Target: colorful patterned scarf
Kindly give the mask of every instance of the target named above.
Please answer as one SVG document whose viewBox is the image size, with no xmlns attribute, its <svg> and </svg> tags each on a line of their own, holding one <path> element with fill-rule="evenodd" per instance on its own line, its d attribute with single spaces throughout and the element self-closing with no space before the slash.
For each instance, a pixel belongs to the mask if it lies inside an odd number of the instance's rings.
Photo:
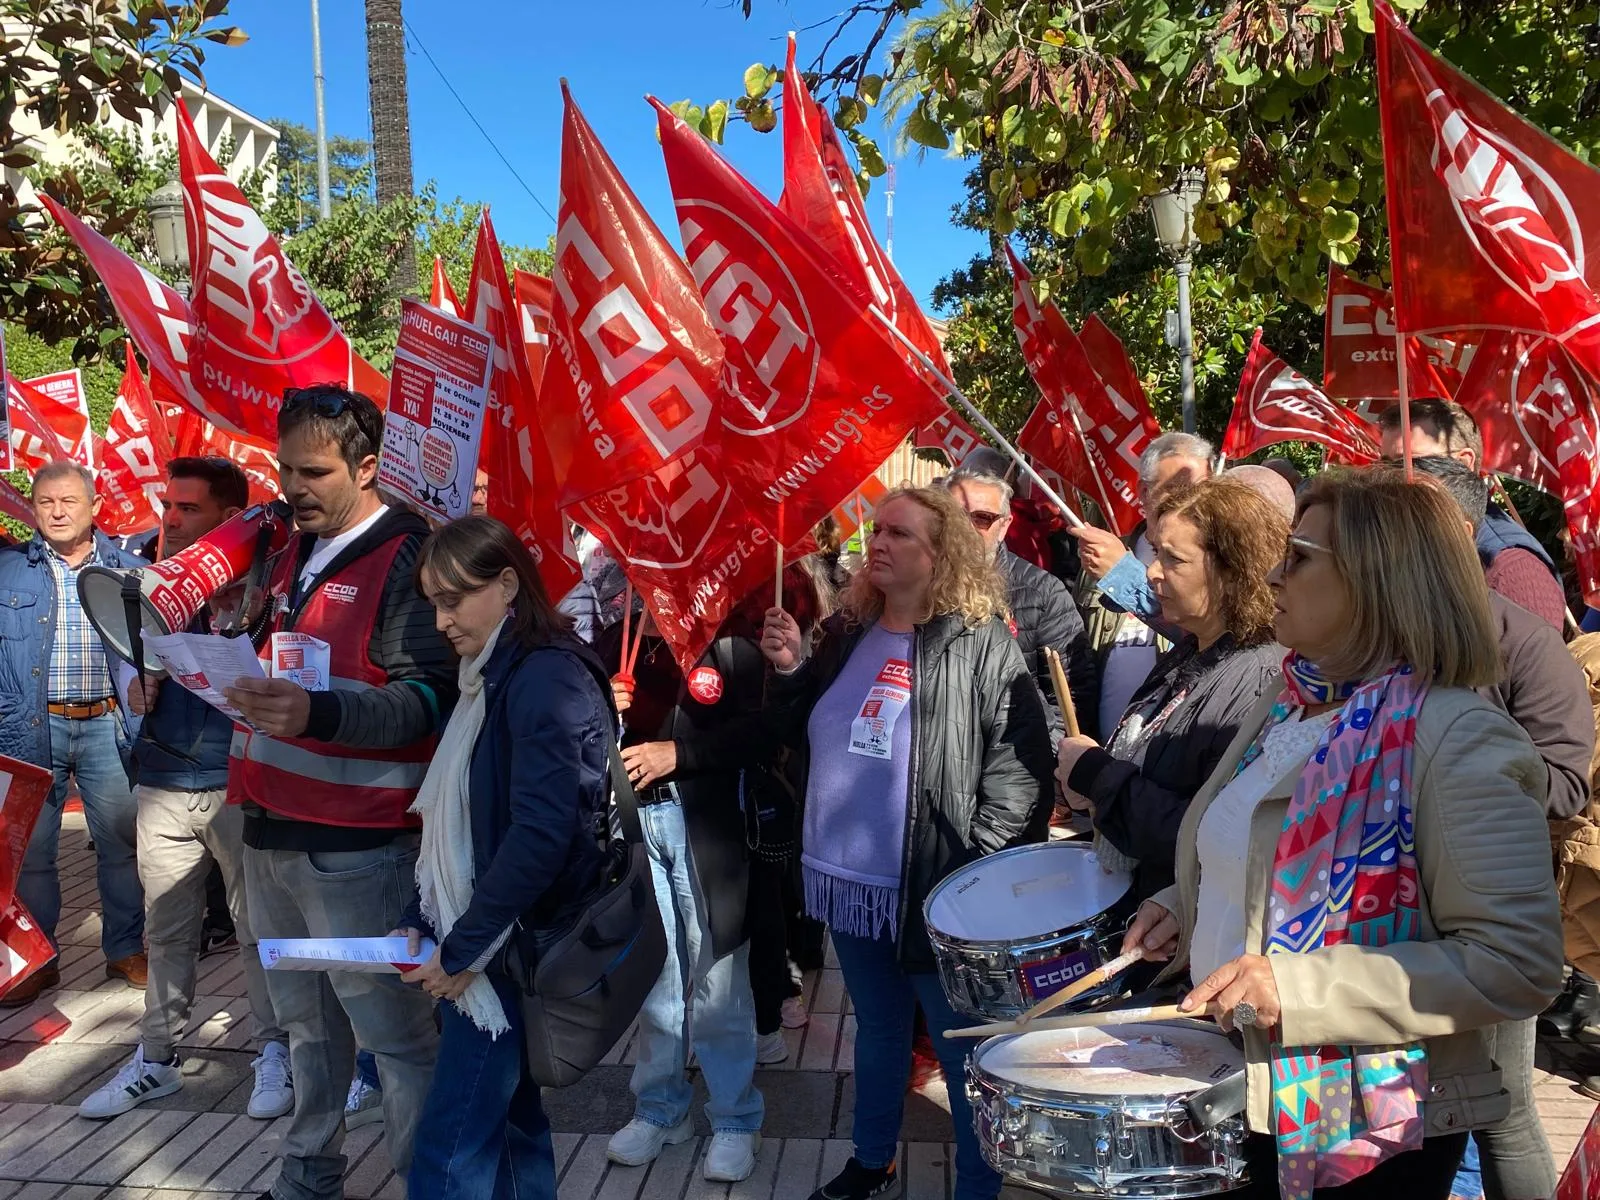
<svg viewBox="0 0 1600 1200">
<path fill-rule="evenodd" d="M 1292 653 L 1284 664 L 1285 687 L 1238 771 L 1259 757 L 1266 733 L 1302 706 L 1345 701 L 1299 778 L 1276 848 L 1266 954 L 1303 953 L 1343 943 L 1377 946 L 1416 939 L 1419 931 L 1418 888 L 1410 775 L 1416 718 L 1429 687 L 1404 664 L 1356 686 L 1327 685 L 1309 662 Z M 1309 1200 L 1315 1189 L 1347 1184 L 1395 1154 L 1420 1147 L 1424 1133 L 1420 1102 L 1427 1089 L 1427 1057 L 1421 1042 L 1389 1047 L 1287 1047 L 1272 1041 L 1273 1124 L 1279 1152 L 1279 1187 L 1284 1200 Z"/>
</svg>

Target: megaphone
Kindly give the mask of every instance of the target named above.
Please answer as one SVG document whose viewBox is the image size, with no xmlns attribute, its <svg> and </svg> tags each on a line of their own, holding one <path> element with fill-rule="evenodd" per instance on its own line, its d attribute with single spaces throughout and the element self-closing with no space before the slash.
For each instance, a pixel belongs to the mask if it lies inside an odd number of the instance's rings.
<svg viewBox="0 0 1600 1200">
<path fill-rule="evenodd" d="M 281 500 L 244 509 L 182 551 L 151 566 L 127 569 L 95 565 L 84 568 L 78 575 L 79 596 L 86 615 L 108 649 L 123 660 L 152 673 L 163 670 L 161 663 L 143 643 L 145 638 L 183 632 L 218 592 L 244 579 L 258 592 L 269 561 L 289 544 L 291 508 Z"/>
</svg>

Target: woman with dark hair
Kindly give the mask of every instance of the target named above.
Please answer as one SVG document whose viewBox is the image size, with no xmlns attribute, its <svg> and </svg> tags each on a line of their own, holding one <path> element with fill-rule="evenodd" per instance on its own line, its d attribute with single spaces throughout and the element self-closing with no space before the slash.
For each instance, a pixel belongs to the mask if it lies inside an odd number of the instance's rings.
<svg viewBox="0 0 1600 1200">
<path fill-rule="evenodd" d="M 1064 738 L 1058 753 L 1058 776 L 1070 807 L 1092 814 L 1102 861 L 1133 869 L 1135 891 L 1142 899 L 1171 883 L 1177 831 L 1189 802 L 1211 774 L 1276 669 L 1283 652 L 1272 641 L 1273 600 L 1266 577 L 1280 557 L 1289 526 L 1284 514 L 1251 488 L 1235 480 L 1216 478 L 1164 490 L 1155 504 L 1147 535 L 1157 555 L 1147 571 L 1165 620 L 1186 634 L 1159 660 L 1138 689 L 1104 749 L 1086 736 Z"/>
<path fill-rule="evenodd" d="M 1484 1036 L 1491 1026 L 1534 1016 L 1561 985 L 1562 940 L 1544 807 L 1549 771 L 1527 736 L 1505 712 L 1473 690 L 1493 683 L 1502 670 L 1498 637 L 1477 552 L 1455 501 L 1432 482 L 1383 470 L 1323 474 L 1301 493 L 1296 527 L 1270 577 L 1284 665 L 1185 814 L 1178 840 L 1176 883 L 1142 906 L 1123 943 L 1168 964 L 1167 977 L 1197 980 L 1183 1007 L 1218 1006 L 1221 1023 L 1241 1031 L 1246 1072 L 1246 1197 L 1446 1200 L 1469 1132 L 1505 1121 L 1512 1102 Z"/>
<path fill-rule="evenodd" d="M 507 526 L 486 516 L 470 516 L 436 530 L 421 548 L 416 571 L 418 590 L 435 606 L 437 626 L 460 655 L 460 695 L 413 809 L 424 821 L 416 894 L 402 927 L 415 953 L 425 932 L 439 944 L 426 964 L 404 975 L 442 1001 L 442 1060 L 422 1112 L 408 1184 L 409 1195 L 437 1200 L 555 1198 L 556 1178 L 549 1124 L 528 1071 L 518 989 L 505 970 L 501 950 L 515 931 L 560 927 L 592 893 L 604 871 L 609 780 L 608 749 L 616 729 L 604 672 L 592 655 L 569 634 L 569 619 L 554 610 L 525 548 Z"/>
</svg>

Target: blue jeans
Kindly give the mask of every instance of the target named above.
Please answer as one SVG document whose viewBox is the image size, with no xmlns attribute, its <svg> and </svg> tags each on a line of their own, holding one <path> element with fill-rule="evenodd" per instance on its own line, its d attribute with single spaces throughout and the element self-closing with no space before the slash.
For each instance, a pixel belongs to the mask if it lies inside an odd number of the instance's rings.
<svg viewBox="0 0 1600 1200">
<path fill-rule="evenodd" d="M 857 1017 L 854 1065 L 856 1095 L 852 1134 L 855 1158 L 868 1168 L 886 1167 L 896 1157 L 910 1072 L 915 1010 L 919 1002 L 925 1014 L 932 1043 L 945 1075 L 956 1146 L 956 1200 L 995 1200 L 1003 1180 L 982 1157 L 965 1091 L 965 1056 L 972 1044 L 945 1038 L 945 1031 L 970 1023 L 957 1016 L 946 998 L 936 973 L 908 973 L 898 964 L 895 944 L 890 938 L 864 939 L 833 931 L 832 940 Z"/>
<path fill-rule="evenodd" d="M 764 1117 L 763 1097 L 753 1084 L 756 1038 L 754 1006 L 748 975 L 748 943 L 721 959 L 712 960 L 712 940 L 693 872 L 681 803 L 665 802 L 640 808 L 641 824 L 659 908 L 667 934 L 668 951 L 663 970 L 641 1009 L 638 1061 L 631 1079 L 637 1118 L 666 1129 L 676 1126 L 689 1115 L 693 1091 L 685 1073 L 690 1037 L 710 1095 L 706 1110 L 713 1131 L 756 1132 Z"/>
<path fill-rule="evenodd" d="M 441 1003 L 442 1033 L 439 1058 L 448 1069 L 436 1070 L 419 1125 L 407 1185 L 407 1195 L 432 1200 L 556 1200 L 557 1182 L 550 1126 L 542 1107 L 539 1088 L 527 1073 L 522 1015 L 515 986 L 506 979 L 490 975 L 511 1028 L 496 1039 L 479 1029 L 450 1002 Z"/>
<path fill-rule="evenodd" d="M 57 861 L 62 816 L 70 778 L 77 781 L 89 832 L 97 854 L 97 878 L 102 914 L 102 949 L 108 962 L 121 959 L 144 951 L 144 898 L 136 860 L 136 807 L 118 745 L 118 717 L 110 713 L 92 719 L 75 720 L 55 715 L 48 715 L 54 783 L 31 836 L 17 883 L 17 894 L 51 942 L 55 943 L 61 908 L 61 892 Z"/>
<path fill-rule="evenodd" d="M 356 1059 L 356 1077 L 368 1087 L 377 1091 L 381 1091 L 381 1084 L 376 1061 L 373 1055 L 368 1051 L 363 1049 L 358 1052 Z"/>
</svg>

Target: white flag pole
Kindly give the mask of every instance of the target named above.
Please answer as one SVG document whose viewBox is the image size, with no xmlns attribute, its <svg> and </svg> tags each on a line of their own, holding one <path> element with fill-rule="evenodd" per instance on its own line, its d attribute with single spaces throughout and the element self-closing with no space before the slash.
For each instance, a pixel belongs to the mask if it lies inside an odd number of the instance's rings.
<svg viewBox="0 0 1600 1200">
<path fill-rule="evenodd" d="M 867 310 L 898 340 L 943 387 L 950 398 L 958 401 L 967 414 L 1022 470 L 1060 510 L 1072 526 L 1082 526 L 1086 523 L 1078 515 L 1026 459 L 964 395 L 954 381 L 944 374 L 934 362 L 890 320 L 874 306 Z"/>
</svg>

